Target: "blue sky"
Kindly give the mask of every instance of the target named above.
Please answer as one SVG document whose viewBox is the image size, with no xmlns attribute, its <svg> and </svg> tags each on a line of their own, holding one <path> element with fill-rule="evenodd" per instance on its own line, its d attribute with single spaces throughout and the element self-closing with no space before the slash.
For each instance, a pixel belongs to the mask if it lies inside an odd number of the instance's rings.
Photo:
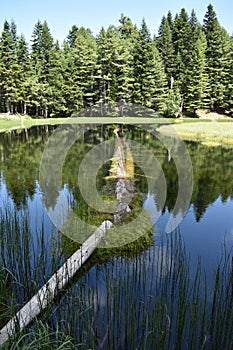
<svg viewBox="0 0 233 350">
<path fill-rule="evenodd" d="M 161 0 L 143 0 L 141 1 L 135 0 L 47 0 L 9 0 L 2 1 L 0 9 L 0 30 L 2 30 L 4 20 L 9 20 L 14 19 L 17 25 L 18 30 L 18 34 L 23 33 L 29 43 L 34 26 L 38 19 L 47 21 L 54 38 L 62 42 L 66 37 L 72 25 L 89 27 L 94 34 L 97 34 L 102 26 L 106 27 L 111 24 L 118 25 L 118 21 L 122 12 L 132 19 L 139 27 L 144 16 L 152 34 L 158 33 L 157 32 L 162 16 L 167 14 L 170 9 L 174 15 L 183 7 L 190 13 L 193 7 L 197 14 L 199 21 L 202 22 L 208 5 L 211 2 L 214 7 L 221 25 L 226 28 L 229 33 L 233 33 L 233 0 L 216 0 L 210 1 L 200 0 Z"/>
</svg>

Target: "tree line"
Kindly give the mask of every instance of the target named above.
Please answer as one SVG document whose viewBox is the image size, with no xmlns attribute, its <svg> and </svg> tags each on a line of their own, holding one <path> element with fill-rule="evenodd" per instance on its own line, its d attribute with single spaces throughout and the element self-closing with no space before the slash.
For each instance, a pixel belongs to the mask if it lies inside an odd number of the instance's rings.
<svg viewBox="0 0 233 350">
<path fill-rule="evenodd" d="M 31 46 L 28 45 L 23 35 L 18 36 L 15 21 L 5 21 L 0 39 L 0 113 L 18 113 L 44 117 L 69 116 L 84 108 L 96 105 L 123 101 L 142 105 L 153 109 L 159 114 L 166 116 L 177 116 L 183 112 L 193 114 L 199 109 L 206 109 L 233 115 L 233 38 L 220 24 L 211 3 L 208 7 L 202 25 L 198 20 L 194 10 L 189 15 L 184 8 L 174 18 L 170 11 L 162 18 L 157 35 L 152 38 L 144 18 L 139 29 L 130 19 L 122 13 L 118 26 L 110 25 L 107 29 L 102 28 L 96 38 L 89 29 L 73 25 L 62 45 L 54 41 L 47 23 L 39 21 L 35 24 L 32 35 Z"/>
</svg>

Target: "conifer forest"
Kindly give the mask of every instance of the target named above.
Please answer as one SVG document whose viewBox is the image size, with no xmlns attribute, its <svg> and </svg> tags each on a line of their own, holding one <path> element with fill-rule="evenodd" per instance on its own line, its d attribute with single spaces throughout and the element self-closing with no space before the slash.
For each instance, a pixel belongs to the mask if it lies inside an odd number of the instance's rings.
<svg viewBox="0 0 233 350">
<path fill-rule="evenodd" d="M 183 7 L 179 14 L 173 14 L 169 11 L 162 19 L 156 35 L 151 34 L 144 18 L 139 29 L 124 13 L 120 17 L 118 26 L 111 25 L 107 28 L 102 28 L 95 37 L 90 29 L 73 25 L 63 43 L 59 43 L 54 40 L 47 22 L 38 21 L 32 29 L 32 35 L 30 45 L 26 41 L 24 36 L 17 33 L 17 24 L 13 21 L 4 21 L 0 39 L 0 113 L 18 113 L 38 117 L 68 117 L 80 110 L 97 104 L 124 101 L 145 106 L 154 110 L 160 115 L 171 117 L 185 113 L 193 116 L 200 109 L 224 113 L 233 116 L 233 38 L 220 24 L 214 9 L 210 3 L 202 22 L 199 21 L 194 10 L 189 14 Z"/>
</svg>

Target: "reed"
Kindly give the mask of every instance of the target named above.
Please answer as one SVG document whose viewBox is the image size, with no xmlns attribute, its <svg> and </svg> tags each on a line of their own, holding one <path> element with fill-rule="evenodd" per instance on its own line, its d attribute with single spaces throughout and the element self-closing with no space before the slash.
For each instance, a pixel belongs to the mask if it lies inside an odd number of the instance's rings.
<svg viewBox="0 0 233 350">
<path fill-rule="evenodd" d="M 16 334 L 14 339 L 4 345 L 2 349 L 143 349 L 233 349 L 232 337 L 233 329 L 233 289 L 232 251 L 228 252 L 224 247 L 224 253 L 216 269 L 214 287 L 212 291 L 208 291 L 205 275 L 200 259 L 197 259 L 196 273 L 192 275 L 190 271 L 190 264 L 180 232 L 178 232 L 169 236 L 161 235 L 161 240 L 141 253 L 135 250 L 133 256 L 110 256 L 101 263 L 95 257 L 93 265 L 89 265 L 89 269 L 77 275 L 64 291 L 58 295 L 53 304 L 22 334 Z M 21 211 L 13 211 L 9 208 L 1 213 L 0 240 L 0 288 L 1 316 L 2 322 L 13 315 L 51 275 L 63 263 L 62 242 L 58 234 L 51 237 L 46 236 L 46 225 L 43 219 L 37 233 L 37 239 L 32 235 L 28 213 Z"/>
</svg>

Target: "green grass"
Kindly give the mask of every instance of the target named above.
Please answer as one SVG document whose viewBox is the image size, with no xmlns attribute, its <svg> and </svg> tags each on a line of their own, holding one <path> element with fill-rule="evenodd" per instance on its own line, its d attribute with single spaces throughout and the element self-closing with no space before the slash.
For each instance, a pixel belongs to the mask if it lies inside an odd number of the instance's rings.
<svg viewBox="0 0 233 350">
<path fill-rule="evenodd" d="M 155 124 L 163 122 L 169 123 L 172 121 L 168 119 L 148 117 L 147 118 L 131 117 L 82 117 L 60 118 L 50 118 L 46 119 L 32 118 L 28 116 L 24 116 L 19 119 L 14 119 L 7 117 L 0 117 L 0 132 L 7 132 L 14 129 L 20 129 L 29 128 L 33 126 L 44 125 L 49 125 L 72 124 L 113 124 L 117 123 L 130 124 L 147 124 L 147 123 L 151 124 Z"/>
<path fill-rule="evenodd" d="M 222 119 L 218 119 L 213 122 L 209 119 L 203 119 L 186 117 L 180 118 L 156 118 L 122 117 L 84 117 L 62 118 L 34 119 L 29 117 L 20 119 L 0 118 L 0 132 L 10 132 L 11 130 L 29 128 L 33 126 L 46 125 L 77 124 L 135 124 L 142 125 L 147 124 L 154 125 L 160 133 L 170 133 L 165 124 L 172 124 L 176 133 L 182 138 L 186 140 L 202 141 L 214 143 L 224 143 L 233 144 L 233 120 L 229 119 L 224 120 Z"/>
<path fill-rule="evenodd" d="M 78 349 L 72 341 L 71 337 L 61 332 L 57 329 L 54 331 L 49 328 L 48 324 L 41 321 L 36 321 L 33 328 L 27 330 L 27 332 L 22 335 L 18 336 L 12 341 L 9 343 L 4 345 L 1 349 L 4 350 L 50 350 L 54 349 L 59 350 L 73 350 Z"/>
<path fill-rule="evenodd" d="M 225 122 L 220 121 L 216 122 L 207 122 L 185 123 L 173 124 L 172 126 L 177 134 L 184 139 L 198 141 L 205 141 L 208 145 L 208 142 L 217 144 L 222 143 L 233 144 L 233 122 Z M 165 126 L 161 126 L 159 129 L 160 132 L 165 133 L 170 133 L 169 129 Z"/>
</svg>

